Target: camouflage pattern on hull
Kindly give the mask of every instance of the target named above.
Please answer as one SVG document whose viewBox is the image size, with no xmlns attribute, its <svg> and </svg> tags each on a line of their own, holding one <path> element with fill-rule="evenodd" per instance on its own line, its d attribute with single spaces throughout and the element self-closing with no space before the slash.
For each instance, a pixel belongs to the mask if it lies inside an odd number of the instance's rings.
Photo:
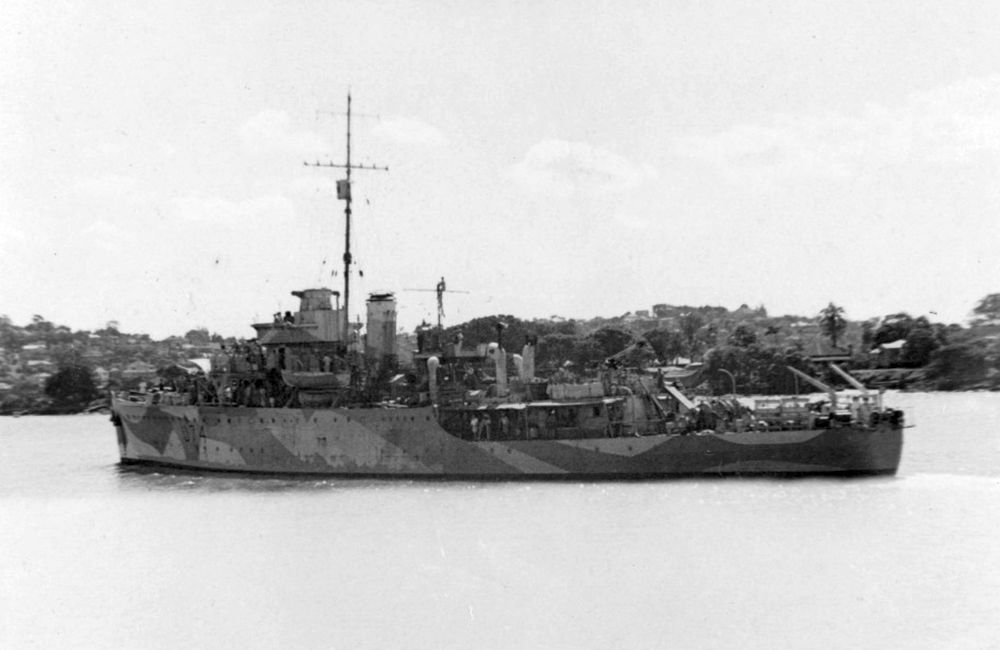
<svg viewBox="0 0 1000 650">
<path fill-rule="evenodd" d="M 898 467 L 902 446 L 902 429 L 884 423 L 872 428 L 851 427 L 809 430 L 557 440 L 509 440 L 476 442 L 459 439 L 439 426 L 432 408 L 383 409 L 375 408 L 325 409 L 148 405 L 115 399 L 113 410 L 122 462 L 150 464 L 197 470 L 349 476 L 487 478 L 544 477 L 620 478 L 708 474 L 892 474 Z"/>
</svg>

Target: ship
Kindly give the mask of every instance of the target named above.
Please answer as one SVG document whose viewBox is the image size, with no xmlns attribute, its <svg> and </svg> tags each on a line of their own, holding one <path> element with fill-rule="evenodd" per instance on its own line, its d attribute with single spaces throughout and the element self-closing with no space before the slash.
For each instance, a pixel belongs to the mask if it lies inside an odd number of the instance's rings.
<svg viewBox="0 0 1000 650">
<path fill-rule="evenodd" d="M 345 169 L 346 179 L 337 182 L 337 198 L 345 201 L 344 292 L 322 287 L 294 291 L 299 308 L 253 325 L 257 338 L 213 355 L 210 371 L 177 387 L 120 391 L 111 395 L 111 419 L 116 433 L 121 464 L 202 472 L 394 479 L 436 478 L 464 480 L 551 479 L 614 480 L 689 476 L 892 475 L 899 469 L 905 416 L 837 367 L 856 391 L 852 407 L 834 388 L 794 368 L 822 397 L 779 396 L 749 400 L 735 396 L 694 400 L 686 391 L 701 369 L 685 373 L 643 368 L 630 362 L 646 343 L 641 340 L 602 362 L 588 382 L 559 383 L 535 376 L 536 337 L 506 343 L 500 322 L 494 342 L 466 345 L 460 337 L 447 341 L 441 321 L 444 278 L 438 286 L 439 325 L 419 329 L 411 365 L 401 365 L 396 338 L 396 294 L 372 293 L 365 300 L 366 323 L 351 322 L 349 315 L 351 266 L 351 170 L 384 168 L 351 164 L 351 97 L 347 99 L 347 163 L 320 165 Z"/>
</svg>

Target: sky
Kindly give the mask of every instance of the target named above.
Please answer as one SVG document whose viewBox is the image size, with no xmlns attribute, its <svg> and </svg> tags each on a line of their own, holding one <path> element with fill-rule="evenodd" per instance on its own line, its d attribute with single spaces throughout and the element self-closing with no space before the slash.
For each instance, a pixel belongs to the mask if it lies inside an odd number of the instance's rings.
<svg viewBox="0 0 1000 650">
<path fill-rule="evenodd" d="M 766 307 L 770 314 L 815 315 L 832 300 L 855 321 L 901 311 L 948 323 L 965 321 L 980 297 L 1000 291 L 1000 8 L 997 3 L 837 2 L 424 1 L 6 2 L 0 3 L 0 313 L 23 325 L 36 314 L 74 329 L 98 329 L 115 320 L 121 329 L 161 338 L 200 327 L 229 336 L 252 337 L 251 324 L 298 306 L 290 291 L 320 286 L 343 290 L 344 207 L 334 191 L 342 170 L 303 166 L 303 162 L 345 161 L 346 93 L 353 94 L 352 162 L 388 166 L 389 170 L 355 172 L 351 247 L 361 276 L 352 279 L 352 320 L 369 292 L 396 291 L 401 328 L 436 319 L 435 283 L 446 277 L 445 324 L 501 313 L 527 318 L 616 316 L 658 303 Z"/>
</svg>

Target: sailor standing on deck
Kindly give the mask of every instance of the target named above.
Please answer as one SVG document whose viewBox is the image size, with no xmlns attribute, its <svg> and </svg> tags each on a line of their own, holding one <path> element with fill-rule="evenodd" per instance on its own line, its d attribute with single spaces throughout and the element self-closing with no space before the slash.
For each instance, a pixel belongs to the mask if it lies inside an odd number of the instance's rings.
<svg viewBox="0 0 1000 650">
<path fill-rule="evenodd" d="M 866 396 L 862 398 L 861 403 L 858 408 L 859 416 L 859 422 L 865 425 L 869 425 L 871 423 L 872 413 L 872 406 L 869 401 L 869 397 Z"/>
<path fill-rule="evenodd" d="M 475 441 L 479 441 L 480 437 L 479 419 L 474 413 L 470 420 L 470 427 L 472 434 L 472 436 Z"/>
<path fill-rule="evenodd" d="M 861 422 L 861 415 L 860 400 L 858 396 L 854 396 L 851 403 L 850 408 L 851 418 L 852 422 Z"/>
</svg>

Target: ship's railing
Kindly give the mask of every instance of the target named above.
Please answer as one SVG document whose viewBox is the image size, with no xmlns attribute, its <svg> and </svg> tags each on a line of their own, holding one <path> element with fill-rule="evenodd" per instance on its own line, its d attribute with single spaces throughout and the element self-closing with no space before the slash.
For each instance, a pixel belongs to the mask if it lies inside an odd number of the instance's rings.
<svg viewBox="0 0 1000 650">
<path fill-rule="evenodd" d="M 190 404 L 190 397 L 187 393 L 165 390 L 137 391 L 131 390 L 113 393 L 113 397 L 118 400 L 144 404 L 147 405 L 168 405 L 173 406 L 186 405 Z"/>
</svg>

